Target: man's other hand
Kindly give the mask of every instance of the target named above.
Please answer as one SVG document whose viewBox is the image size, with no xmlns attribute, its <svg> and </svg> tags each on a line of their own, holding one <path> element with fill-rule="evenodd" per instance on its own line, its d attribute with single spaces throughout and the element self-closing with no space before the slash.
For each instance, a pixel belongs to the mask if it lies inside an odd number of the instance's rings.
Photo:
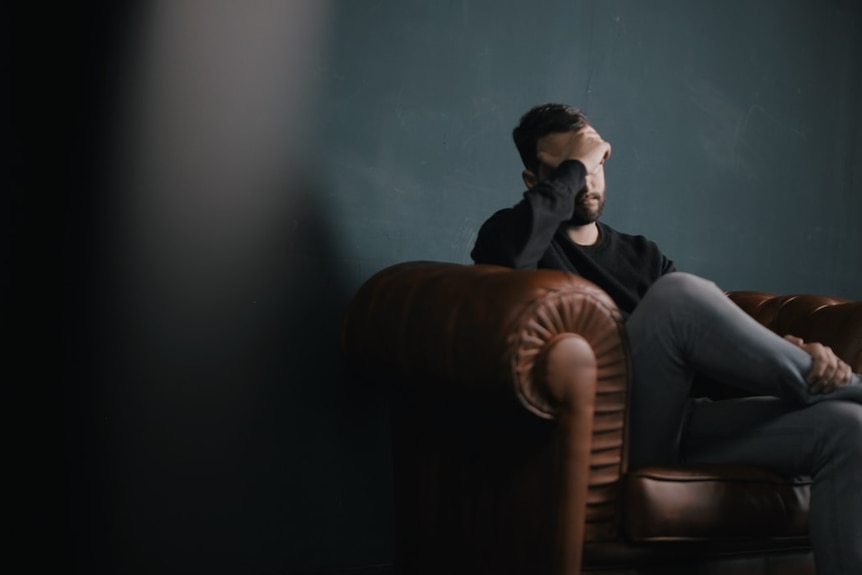
<svg viewBox="0 0 862 575">
<path fill-rule="evenodd" d="M 588 174 L 593 172 L 611 156 L 611 145 L 602 139 L 596 130 L 591 126 L 586 126 L 580 130 L 574 131 L 550 134 L 540 139 L 537 143 L 537 158 L 543 164 L 553 169 L 566 160 L 571 159 L 580 161 L 585 167 Z"/>
<path fill-rule="evenodd" d="M 812 355 L 813 363 L 807 379 L 811 392 L 815 394 L 829 394 L 838 387 L 845 385 L 849 382 L 852 376 L 852 370 L 849 365 L 836 356 L 830 347 L 815 342 L 807 343 L 795 336 L 787 335 L 785 339 Z"/>
</svg>

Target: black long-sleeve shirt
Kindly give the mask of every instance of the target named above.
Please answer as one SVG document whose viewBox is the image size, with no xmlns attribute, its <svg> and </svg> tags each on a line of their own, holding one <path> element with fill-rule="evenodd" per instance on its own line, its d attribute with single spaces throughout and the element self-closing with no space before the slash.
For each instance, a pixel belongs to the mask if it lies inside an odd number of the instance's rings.
<svg viewBox="0 0 862 575">
<path fill-rule="evenodd" d="M 675 270 L 673 263 L 662 254 L 656 244 L 642 236 L 633 236 L 619 232 L 598 221 L 599 237 L 596 244 L 584 247 L 573 242 L 566 233 L 575 205 L 575 197 L 585 184 L 586 170 L 582 163 L 573 159 L 562 163 L 549 178 L 524 193 L 523 199 L 513 207 L 498 211 L 485 222 L 481 228 L 471 255 L 475 263 L 500 265 L 520 269 L 550 268 L 573 272 L 595 283 L 609 294 L 626 316 L 631 313 L 652 283 L 665 274 Z"/>
</svg>

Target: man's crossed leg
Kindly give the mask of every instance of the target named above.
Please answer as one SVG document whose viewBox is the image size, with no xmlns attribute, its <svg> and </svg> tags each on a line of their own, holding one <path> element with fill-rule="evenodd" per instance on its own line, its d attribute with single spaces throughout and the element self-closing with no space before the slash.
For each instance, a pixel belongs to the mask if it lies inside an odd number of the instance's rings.
<svg viewBox="0 0 862 575">
<path fill-rule="evenodd" d="M 830 393 L 815 393 L 807 381 L 816 362 L 806 350 L 766 329 L 734 304 L 713 283 L 689 274 L 671 273 L 654 283 L 627 322 L 634 375 L 631 406 L 631 466 L 681 461 L 728 462 L 760 466 L 788 476 L 809 475 L 813 478 L 810 527 L 819 572 L 824 575 L 862 572 L 862 376 L 846 372 L 845 383 Z M 764 397 L 696 403 L 688 397 L 695 373 L 702 373 Z"/>
</svg>

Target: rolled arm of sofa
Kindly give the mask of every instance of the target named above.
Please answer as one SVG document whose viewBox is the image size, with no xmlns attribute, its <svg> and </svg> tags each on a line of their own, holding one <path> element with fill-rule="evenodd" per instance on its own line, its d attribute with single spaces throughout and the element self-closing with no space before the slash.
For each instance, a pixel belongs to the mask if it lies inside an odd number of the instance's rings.
<svg viewBox="0 0 862 575">
<path fill-rule="evenodd" d="M 555 418 L 560 401 L 543 376 L 543 358 L 557 341 L 573 334 L 586 340 L 596 356 L 598 389 L 625 394 L 628 383 L 628 350 L 621 314 L 612 300 L 597 286 L 575 275 L 549 270 L 519 271 L 501 267 L 430 262 L 409 262 L 388 267 L 368 280 L 353 298 L 344 317 L 341 335 L 342 351 L 352 369 L 398 384 L 420 386 L 419 393 L 514 397 L 533 413 L 547 419 Z"/>
</svg>

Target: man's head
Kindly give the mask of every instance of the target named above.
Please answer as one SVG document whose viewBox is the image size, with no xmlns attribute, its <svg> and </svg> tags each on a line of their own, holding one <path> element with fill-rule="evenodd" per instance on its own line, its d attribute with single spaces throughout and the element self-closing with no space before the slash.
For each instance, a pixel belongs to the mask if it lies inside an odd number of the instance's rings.
<svg viewBox="0 0 862 575">
<path fill-rule="evenodd" d="M 537 141 L 550 134 L 576 131 L 588 125 L 588 121 L 585 115 L 578 109 L 568 105 L 548 103 L 534 107 L 521 117 L 519 124 L 513 131 L 513 138 L 525 168 L 537 176 L 539 172 L 539 161 L 537 155 Z"/>
<path fill-rule="evenodd" d="M 577 192 L 571 223 L 580 226 L 595 222 L 602 213 L 605 202 L 605 182 L 603 164 L 605 159 L 610 153 L 610 148 L 589 125 L 586 117 L 579 109 L 561 104 L 544 104 L 533 108 L 522 117 L 520 123 L 513 131 L 513 138 L 525 167 L 522 178 L 529 189 L 552 175 L 555 164 L 547 165 L 539 160 L 539 156 L 557 158 L 557 163 L 563 158 L 571 157 L 572 150 L 571 145 L 573 134 L 579 132 L 575 138 L 593 142 L 588 147 L 603 153 L 602 160 L 597 163 L 584 160 L 586 164 L 595 165 L 586 175 L 584 187 Z M 585 159 L 582 155 L 574 154 L 576 159 Z"/>
</svg>

